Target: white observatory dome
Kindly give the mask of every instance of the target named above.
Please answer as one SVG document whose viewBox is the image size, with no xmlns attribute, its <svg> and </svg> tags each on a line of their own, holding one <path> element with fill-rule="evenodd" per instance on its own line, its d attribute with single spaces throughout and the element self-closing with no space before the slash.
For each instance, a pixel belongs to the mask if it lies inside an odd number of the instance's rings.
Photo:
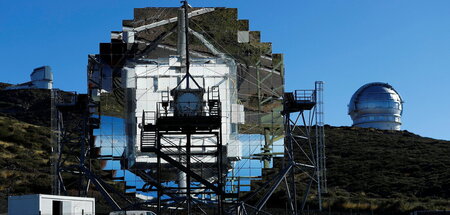
<svg viewBox="0 0 450 215">
<path fill-rule="evenodd" d="M 390 85 L 386 83 L 374 82 L 365 85 L 359 88 L 352 97 L 348 106 L 349 108 L 348 113 L 351 117 L 353 121 L 353 126 L 368 128 L 374 128 L 386 130 L 400 130 L 401 122 L 401 118 L 403 107 L 403 101 L 398 92 Z"/>
</svg>

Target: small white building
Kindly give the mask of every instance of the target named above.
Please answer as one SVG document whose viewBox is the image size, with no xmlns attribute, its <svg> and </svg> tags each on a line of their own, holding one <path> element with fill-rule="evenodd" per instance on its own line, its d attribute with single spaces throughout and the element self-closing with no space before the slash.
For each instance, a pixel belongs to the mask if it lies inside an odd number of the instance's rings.
<svg viewBox="0 0 450 215">
<path fill-rule="evenodd" d="M 12 196 L 8 196 L 8 215 L 73 215 L 95 215 L 95 199 L 93 198 L 80 197 L 64 196 L 51 195 L 39 194 L 32 194 L 34 195 Z"/>
<path fill-rule="evenodd" d="M 30 76 L 31 80 L 30 82 L 23 83 L 15 85 L 8 87 L 4 88 L 7 90 L 24 89 L 52 89 L 53 85 L 53 73 L 51 72 L 51 68 L 48 66 L 43 66 L 34 69 Z"/>
</svg>

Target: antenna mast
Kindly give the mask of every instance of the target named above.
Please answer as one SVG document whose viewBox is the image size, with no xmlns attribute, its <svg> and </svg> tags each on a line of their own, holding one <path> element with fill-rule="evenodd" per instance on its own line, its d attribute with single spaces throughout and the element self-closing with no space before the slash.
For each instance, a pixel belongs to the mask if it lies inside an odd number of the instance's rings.
<svg viewBox="0 0 450 215">
<path fill-rule="evenodd" d="M 187 0 L 181 2 L 183 2 L 184 12 L 184 16 L 185 32 L 185 41 L 186 39 L 185 46 L 186 51 L 185 49 L 186 56 L 185 60 L 186 72 L 187 79 L 186 86 L 188 90 L 189 88 L 189 76 L 191 76 L 189 72 L 190 65 L 189 52 L 189 28 L 188 9 L 188 4 Z"/>
</svg>

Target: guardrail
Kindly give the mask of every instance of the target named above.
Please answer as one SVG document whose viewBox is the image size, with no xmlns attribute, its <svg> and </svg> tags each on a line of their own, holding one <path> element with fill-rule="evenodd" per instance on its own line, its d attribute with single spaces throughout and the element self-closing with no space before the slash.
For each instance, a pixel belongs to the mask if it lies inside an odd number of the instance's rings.
<svg viewBox="0 0 450 215">
<path fill-rule="evenodd" d="M 185 117 L 206 116 L 221 116 L 221 103 L 218 101 L 211 101 L 207 103 L 205 102 L 179 102 L 177 103 L 171 102 L 169 107 L 162 104 L 164 103 L 162 102 L 157 103 L 157 112 L 156 114 L 157 118 L 164 117 L 187 116 Z"/>
<path fill-rule="evenodd" d="M 316 100 L 316 91 L 314 90 L 295 90 L 294 93 L 294 100 L 297 102 L 315 102 Z"/>
</svg>

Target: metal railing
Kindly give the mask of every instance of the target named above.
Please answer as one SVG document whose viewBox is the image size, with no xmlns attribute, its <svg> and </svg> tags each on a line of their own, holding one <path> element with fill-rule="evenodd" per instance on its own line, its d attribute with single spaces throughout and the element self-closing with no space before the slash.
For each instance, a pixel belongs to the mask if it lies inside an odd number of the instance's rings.
<svg viewBox="0 0 450 215">
<path fill-rule="evenodd" d="M 57 106 L 72 106 L 76 104 L 77 100 L 77 92 L 74 91 L 70 92 L 65 92 L 58 89 L 54 89 L 52 92 L 53 94 L 54 104 Z"/>
<path fill-rule="evenodd" d="M 316 91 L 314 90 L 295 90 L 294 93 L 294 100 L 297 102 L 316 102 Z"/>
<path fill-rule="evenodd" d="M 221 102 L 216 102 L 213 104 L 208 103 L 206 106 L 206 102 L 179 102 L 177 103 L 171 102 L 169 107 L 165 106 L 163 102 L 157 102 L 157 112 L 156 114 L 157 118 L 164 117 L 184 116 L 188 117 L 203 116 L 216 116 L 221 117 Z"/>
<path fill-rule="evenodd" d="M 220 96 L 219 87 L 217 86 L 212 86 L 212 87 L 208 89 L 208 100 L 220 100 Z"/>
<path fill-rule="evenodd" d="M 151 124 L 155 125 L 156 123 L 156 115 L 155 111 L 145 111 L 144 109 L 142 116 L 142 126 L 146 125 Z"/>
</svg>

